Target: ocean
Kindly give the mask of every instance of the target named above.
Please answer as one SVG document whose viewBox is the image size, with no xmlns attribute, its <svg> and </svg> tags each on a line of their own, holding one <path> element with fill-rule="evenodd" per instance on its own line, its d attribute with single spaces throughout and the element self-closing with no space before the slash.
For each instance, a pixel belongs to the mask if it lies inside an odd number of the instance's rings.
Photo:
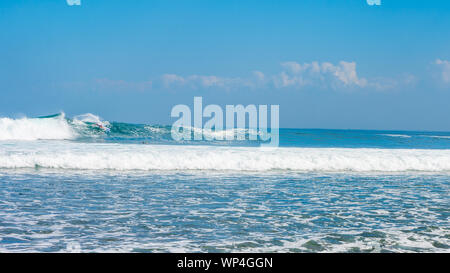
<svg viewBox="0 0 450 273">
<path fill-rule="evenodd" d="M 172 140 L 170 126 L 107 122 L 90 113 L 69 119 L 60 114 L 41 118 L 0 118 L 0 252 L 450 252 L 450 133 L 442 132 L 304 129 L 280 129 L 280 148 L 261 148 L 259 141 L 243 140 L 188 141 L 178 142 Z M 253 130 L 245 130 L 245 135 L 258 134 Z"/>
</svg>

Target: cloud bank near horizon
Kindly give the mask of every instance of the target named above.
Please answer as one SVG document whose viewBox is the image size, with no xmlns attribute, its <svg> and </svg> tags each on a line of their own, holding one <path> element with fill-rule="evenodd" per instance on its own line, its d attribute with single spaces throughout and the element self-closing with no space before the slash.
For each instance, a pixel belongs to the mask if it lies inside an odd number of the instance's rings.
<svg viewBox="0 0 450 273">
<path fill-rule="evenodd" d="M 239 77 L 223 77 L 212 75 L 192 75 L 184 76 L 173 74 L 164 74 L 161 78 L 164 88 L 177 88 L 181 87 L 196 88 L 221 88 L 229 90 L 237 88 L 268 88 L 283 89 L 287 88 L 300 89 L 308 87 L 329 88 L 333 89 L 344 88 L 364 88 L 370 84 L 367 79 L 359 77 L 356 68 L 356 62 L 351 62 L 341 61 L 337 64 L 326 62 L 299 63 L 294 61 L 290 61 L 281 63 L 281 71 L 275 74 L 267 75 L 261 71 L 253 71 L 250 76 L 245 78 Z"/>
<path fill-rule="evenodd" d="M 196 74 L 186 75 L 181 75 L 169 73 L 144 81 L 136 81 L 112 80 L 107 78 L 95 79 L 92 86 L 96 90 L 108 90 L 125 91 L 129 90 L 140 91 L 145 91 L 157 89 L 171 89 L 176 90 L 180 89 L 191 90 L 213 89 L 231 91 L 231 90 L 252 89 L 272 89 L 281 90 L 285 89 L 302 90 L 309 88 L 315 88 L 328 90 L 351 91 L 363 90 L 386 91 L 397 89 L 404 87 L 410 87 L 417 83 L 418 78 L 411 74 L 405 74 L 394 77 L 364 77 L 359 75 L 356 62 L 339 61 L 338 63 L 334 64 L 330 62 L 317 62 L 317 61 L 301 63 L 293 61 L 287 61 L 280 64 L 280 71 L 272 74 L 267 74 L 259 70 L 253 71 L 246 77 L 225 77 L 217 75 L 200 75 Z M 439 75 L 438 80 L 445 84 L 450 84 L 450 61 L 437 59 L 433 63 L 434 67 L 438 69 Z"/>
</svg>

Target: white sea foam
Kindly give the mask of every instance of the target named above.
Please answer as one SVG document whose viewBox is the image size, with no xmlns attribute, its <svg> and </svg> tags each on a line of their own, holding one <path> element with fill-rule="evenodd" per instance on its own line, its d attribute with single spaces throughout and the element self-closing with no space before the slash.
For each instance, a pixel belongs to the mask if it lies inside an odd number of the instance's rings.
<svg viewBox="0 0 450 273">
<path fill-rule="evenodd" d="M 450 139 L 450 136 L 428 136 L 432 138 L 446 139 Z"/>
<path fill-rule="evenodd" d="M 49 140 L 68 139 L 72 139 L 76 137 L 76 133 L 67 122 L 63 114 L 52 118 L 24 118 L 18 119 L 4 118 L 0 118 L 0 141 L 9 140 L 35 140 L 44 139 Z"/>
<path fill-rule="evenodd" d="M 411 138 L 411 137 L 410 135 L 396 134 L 381 134 L 384 136 L 394 137 L 407 138 Z"/>
<path fill-rule="evenodd" d="M 246 171 L 286 170 L 301 171 L 353 171 L 360 172 L 371 171 L 394 172 L 409 171 L 450 172 L 450 150 L 380 149 L 317 148 L 275 148 L 267 149 L 252 147 L 187 146 L 177 145 L 147 145 L 82 143 L 38 141 L 17 144 L 11 143 L 0 143 L 0 168 L 32 168 L 36 167 L 65 169 L 106 170 L 223 170 Z"/>
<path fill-rule="evenodd" d="M 260 136 L 264 136 L 268 132 L 262 131 L 260 131 L 256 129 L 240 128 L 225 129 L 219 130 L 208 130 L 200 128 L 190 127 L 186 127 L 184 128 L 193 131 L 191 132 L 202 134 L 204 138 L 217 139 L 221 139 L 223 140 L 227 138 L 227 136 L 236 136 L 240 135 L 247 136 L 253 136 L 255 137 Z"/>
</svg>

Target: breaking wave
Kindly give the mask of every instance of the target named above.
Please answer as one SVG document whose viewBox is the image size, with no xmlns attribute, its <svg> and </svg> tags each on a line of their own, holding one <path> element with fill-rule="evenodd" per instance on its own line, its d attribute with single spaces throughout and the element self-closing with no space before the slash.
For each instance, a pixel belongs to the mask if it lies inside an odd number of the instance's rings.
<svg viewBox="0 0 450 273">
<path fill-rule="evenodd" d="M 114 140 L 121 139 L 137 139 L 149 141 L 158 140 L 172 141 L 171 126 L 156 125 L 136 124 L 106 121 L 95 115 L 90 113 L 79 115 L 72 118 L 66 118 L 64 113 L 54 115 L 36 118 L 24 118 L 18 119 L 4 118 L 0 118 L 0 140 L 92 140 L 106 138 Z M 226 135 L 230 134 L 234 135 L 243 134 L 246 136 L 252 135 L 256 136 L 260 134 L 257 130 L 236 128 L 238 129 L 212 131 L 204 130 L 192 127 L 185 127 L 193 133 L 203 132 L 204 138 L 209 138 L 222 137 L 224 140 Z"/>
<path fill-rule="evenodd" d="M 18 119 L 4 118 L 0 118 L 0 140 L 34 140 L 45 139 L 50 140 L 73 139 L 77 137 L 77 133 L 65 118 L 64 113 L 47 118 L 22 118 Z"/>
<path fill-rule="evenodd" d="M 222 170 L 245 171 L 283 170 L 300 171 L 344 171 L 367 172 L 373 171 L 388 172 L 413 171 L 436 172 L 450 172 L 450 150 L 381 149 L 325 148 L 279 148 L 267 149 L 251 147 L 192 146 L 188 145 L 148 145 L 126 144 L 96 143 L 64 143 L 56 142 L 49 146 L 39 142 L 31 142 L 21 145 L 10 145 L 0 148 L 0 168 L 37 168 L 35 167 L 63 169 L 102 170 Z"/>
</svg>

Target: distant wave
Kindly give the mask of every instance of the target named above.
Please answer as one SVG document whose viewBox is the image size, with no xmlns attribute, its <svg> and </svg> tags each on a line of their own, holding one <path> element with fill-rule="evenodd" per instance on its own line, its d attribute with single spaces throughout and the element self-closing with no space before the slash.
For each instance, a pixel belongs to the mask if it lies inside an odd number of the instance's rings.
<svg viewBox="0 0 450 273">
<path fill-rule="evenodd" d="M 450 136 L 446 135 L 415 135 L 418 137 L 432 138 L 445 139 L 450 139 Z M 399 134 L 382 134 L 380 135 L 392 137 L 406 138 L 410 138 L 412 137 L 411 135 Z"/>
<path fill-rule="evenodd" d="M 438 136 L 435 135 L 431 136 L 426 136 L 429 137 L 433 138 L 446 139 L 450 139 L 450 136 Z"/>
<path fill-rule="evenodd" d="M 442 139 L 450 139 L 450 136 L 446 135 L 415 135 L 415 137 L 431 138 Z M 410 135 L 400 134 L 380 134 L 383 136 L 393 137 L 402 138 L 409 138 L 414 137 Z"/>
<path fill-rule="evenodd" d="M 224 170 L 247 171 L 281 170 L 304 171 L 353 171 L 357 172 L 372 171 L 392 172 L 407 171 L 450 172 L 450 150 L 380 149 L 318 148 L 287 148 L 265 149 L 253 147 L 186 146 L 176 145 L 103 144 L 93 143 L 54 143 L 31 142 L 19 145 L 3 145 L 0 150 L 0 168 L 33 168 L 37 167 L 63 169 L 104 170 Z"/>
<path fill-rule="evenodd" d="M 0 140 L 67 140 L 93 138 L 97 138 L 106 136 L 112 138 L 135 138 L 165 140 L 172 141 L 171 126 L 136 124 L 104 121 L 100 117 L 90 113 L 79 115 L 72 118 L 66 118 L 65 113 L 61 113 L 39 118 L 24 118 L 18 119 L 4 118 L 0 118 Z M 224 139 L 229 134 L 234 135 L 243 134 L 247 136 L 253 135 L 257 136 L 263 134 L 258 131 L 252 129 L 238 128 L 227 130 L 207 130 L 191 127 L 184 127 L 194 133 L 203 132 L 203 137 L 211 139 L 217 137 Z"/>
<path fill-rule="evenodd" d="M 396 134 L 381 134 L 384 136 L 394 137 L 407 138 L 411 138 L 411 137 L 410 135 Z"/>
</svg>

